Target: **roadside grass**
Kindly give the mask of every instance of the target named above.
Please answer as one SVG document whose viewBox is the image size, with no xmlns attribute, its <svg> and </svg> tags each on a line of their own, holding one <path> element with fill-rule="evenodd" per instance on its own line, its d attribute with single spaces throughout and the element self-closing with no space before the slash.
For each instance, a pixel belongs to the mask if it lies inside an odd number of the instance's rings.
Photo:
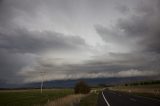
<svg viewBox="0 0 160 106">
<path fill-rule="evenodd" d="M 111 90 L 125 92 L 136 95 L 141 96 L 147 97 L 151 98 L 160 99 L 160 84 L 157 84 L 153 85 L 144 85 L 130 86 L 120 86 L 110 87 L 109 89 Z"/>
<path fill-rule="evenodd" d="M 4 91 L 0 91 L 0 106 L 28 106 L 43 105 L 50 101 L 63 97 L 68 95 L 73 94 L 73 90 L 71 89 L 44 89 L 42 94 L 41 94 L 39 89 L 33 89 L 31 90 L 14 90 L 8 91 L 10 90 Z"/>
<path fill-rule="evenodd" d="M 87 97 L 82 98 L 78 106 L 96 106 L 97 105 L 98 93 L 92 93 L 86 96 Z"/>
<path fill-rule="evenodd" d="M 82 98 L 86 95 L 78 94 L 72 94 L 74 95 L 69 95 L 58 99 L 54 101 L 49 102 L 43 106 L 77 106 L 79 103 L 81 99 Z"/>
</svg>

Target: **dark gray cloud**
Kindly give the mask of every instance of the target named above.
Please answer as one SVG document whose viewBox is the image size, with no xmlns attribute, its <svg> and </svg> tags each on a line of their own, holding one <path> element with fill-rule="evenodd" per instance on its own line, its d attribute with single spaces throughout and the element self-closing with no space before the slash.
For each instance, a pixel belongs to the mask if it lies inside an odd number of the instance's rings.
<svg viewBox="0 0 160 106">
<path fill-rule="evenodd" d="M 22 83 L 22 82 L 25 78 L 23 76 L 19 75 L 19 73 L 23 67 L 24 67 L 33 63 L 33 61 L 35 58 L 35 56 L 30 54 L 27 54 L 15 53 L 1 49 L 0 50 L 0 74 L 1 72 L 0 76 L 0 80 L 4 81 L 5 82 L 9 82 L 13 83 L 17 82 L 18 85 L 18 83 Z"/>
<path fill-rule="evenodd" d="M 124 30 L 125 34 L 126 35 L 133 38 L 130 39 L 133 39 L 137 37 L 140 39 L 138 42 L 139 45 L 144 47 L 143 48 L 147 51 L 152 52 L 158 52 L 159 54 L 160 48 L 160 40 L 159 42 L 160 36 L 159 37 L 160 31 L 160 24 L 159 20 L 160 16 L 159 12 L 160 10 L 159 2 L 158 0 L 154 0 L 152 1 L 142 2 L 142 4 L 137 6 L 136 10 L 136 14 L 132 15 L 131 18 L 127 19 L 128 20 L 123 20 L 123 19 L 119 21 L 118 26 L 120 29 Z"/>
<path fill-rule="evenodd" d="M 136 6 L 134 11 L 136 11 L 128 18 L 121 18 L 114 27 L 110 29 L 100 26 L 96 26 L 96 29 L 98 33 L 105 41 L 109 43 L 110 42 L 121 44 L 125 43 L 124 44 L 124 45 L 131 44 L 133 45 L 132 42 L 137 43 L 137 46 L 141 47 L 142 51 L 145 50 L 151 52 L 157 52 L 159 53 L 160 48 L 159 43 L 160 35 L 159 37 L 160 31 L 160 24 L 159 20 L 160 16 L 159 12 L 160 10 L 159 5 L 159 1 L 157 0 L 149 1 L 147 0 L 147 2 L 142 1 L 141 0 L 142 4 Z"/>
<path fill-rule="evenodd" d="M 20 79 L 25 79 L 25 77 L 19 75 L 18 73 L 25 67 L 32 64 L 38 56 L 45 51 L 49 50 L 53 52 L 63 52 L 80 51 L 84 49 L 86 45 L 85 44 L 84 40 L 79 37 L 75 36 L 72 36 L 68 37 L 63 35 L 63 34 L 52 32 L 36 32 L 28 31 L 24 29 L 18 29 L 20 30 L 15 30 L 14 33 L 10 34 L 0 34 L 0 65 L 1 75 L 0 73 L 1 79 L 8 79 L 10 82 L 13 78 L 15 80 L 13 81 Z"/>
<path fill-rule="evenodd" d="M 65 36 L 64 35 L 59 33 L 46 31 L 42 32 L 32 31 L 28 31 L 25 29 L 17 29 L 19 30 L 14 30 L 14 32 L 8 34 L 2 33 L 0 35 L 0 48 L 3 49 L 7 49 L 8 51 L 19 52 L 30 53 L 43 51 L 49 49 L 53 50 L 53 51 L 57 50 L 56 51 L 62 50 L 63 51 L 68 51 L 74 49 L 79 49 L 85 45 L 85 41 L 79 37 L 77 36 L 73 36 L 69 37 Z"/>
<path fill-rule="evenodd" d="M 0 2 L 0 80 L 8 82 L 24 81 L 26 77 L 24 77 L 26 76 L 21 74 L 22 70 L 27 69 L 24 67 L 28 67 L 31 66 L 36 63 L 36 62 L 39 58 L 43 57 L 43 53 L 47 52 L 52 51 L 53 55 L 55 55 L 58 53 L 69 53 L 74 52 L 74 53 L 83 51 L 87 46 L 85 42 L 82 38 L 78 36 L 66 35 L 62 33 L 58 33 L 53 30 L 54 31 L 42 31 L 30 30 L 30 28 L 27 28 L 22 25 L 25 23 L 20 23 L 19 19 L 20 20 L 24 18 L 25 22 L 33 22 L 32 18 L 33 19 L 38 16 L 39 12 L 36 12 L 41 10 L 45 4 L 44 2 L 40 1 L 39 2 L 35 1 L 27 0 L 28 1 L 20 0 L 3 0 L 1 1 Z"/>
<path fill-rule="evenodd" d="M 116 8 L 117 9 L 123 14 L 128 14 L 130 12 L 130 8 L 128 6 L 124 5 L 117 5 Z"/>
<path fill-rule="evenodd" d="M 128 68 L 131 68 L 141 70 L 148 70 L 151 72 L 158 72 L 160 68 L 158 64 L 158 61 L 160 61 L 160 56 L 159 52 L 160 48 L 160 35 L 159 37 L 160 31 L 160 24 L 159 20 L 160 16 L 159 12 L 160 10 L 159 5 L 159 1 L 157 0 L 153 0 L 155 1 L 141 1 L 142 5 L 136 5 L 136 6 L 133 11 L 135 11 L 127 18 L 120 18 L 114 26 L 110 28 L 105 27 L 101 25 L 96 25 L 95 27 L 97 32 L 106 43 L 106 47 L 107 46 L 111 45 L 112 48 L 121 49 L 121 53 L 112 53 L 108 55 L 112 58 L 108 60 L 107 59 L 109 58 L 106 58 L 106 61 L 102 61 L 102 58 L 106 57 L 107 57 L 107 55 L 99 58 L 101 59 L 97 60 L 100 61 L 100 64 L 113 64 L 120 69 L 123 69 L 124 66 Z"/>
<path fill-rule="evenodd" d="M 39 72 L 45 70 L 47 74 L 46 80 L 65 79 L 88 78 L 106 77 L 151 76 L 159 75 L 160 47 L 160 20 L 159 22 L 160 16 L 159 12 L 160 10 L 160 4 L 159 0 L 111 0 L 113 1 L 105 0 L 87 0 L 83 1 L 67 0 L 13 0 L 0 0 L 0 80 L 8 82 L 25 81 L 23 82 L 40 81 L 40 77 Z"/>
</svg>

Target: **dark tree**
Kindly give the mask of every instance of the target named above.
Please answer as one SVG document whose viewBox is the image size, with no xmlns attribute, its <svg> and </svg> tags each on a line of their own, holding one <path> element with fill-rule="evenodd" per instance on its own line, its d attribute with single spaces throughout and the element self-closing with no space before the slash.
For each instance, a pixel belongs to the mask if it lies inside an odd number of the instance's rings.
<svg viewBox="0 0 160 106">
<path fill-rule="evenodd" d="M 74 90 L 76 94 L 86 94 L 90 92 L 90 87 L 83 81 L 78 82 L 75 86 L 74 89 Z"/>
</svg>

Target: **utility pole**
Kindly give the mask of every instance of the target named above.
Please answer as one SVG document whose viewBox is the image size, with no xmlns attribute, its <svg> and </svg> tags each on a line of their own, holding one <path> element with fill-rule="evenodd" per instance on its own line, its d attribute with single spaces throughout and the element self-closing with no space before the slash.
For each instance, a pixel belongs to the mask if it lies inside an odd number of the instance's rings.
<svg viewBox="0 0 160 106">
<path fill-rule="evenodd" d="M 43 89 L 44 78 L 44 74 L 47 72 L 40 72 L 42 78 L 41 85 L 41 89 L 40 87 L 41 91 L 41 95 L 43 91 Z"/>
</svg>

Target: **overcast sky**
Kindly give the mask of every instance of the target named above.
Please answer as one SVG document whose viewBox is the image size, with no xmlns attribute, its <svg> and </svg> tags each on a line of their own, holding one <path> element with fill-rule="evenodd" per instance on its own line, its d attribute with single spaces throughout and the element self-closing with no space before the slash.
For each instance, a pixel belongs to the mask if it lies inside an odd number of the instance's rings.
<svg viewBox="0 0 160 106">
<path fill-rule="evenodd" d="M 46 72 L 45 76 L 45 80 L 79 79 L 80 78 L 92 78 L 125 77 L 137 77 L 145 76 L 149 77 L 160 76 L 160 9 L 160 0 L 0 0 L 0 82 L 15 83 L 36 82 L 41 80 L 40 72 Z"/>
</svg>

